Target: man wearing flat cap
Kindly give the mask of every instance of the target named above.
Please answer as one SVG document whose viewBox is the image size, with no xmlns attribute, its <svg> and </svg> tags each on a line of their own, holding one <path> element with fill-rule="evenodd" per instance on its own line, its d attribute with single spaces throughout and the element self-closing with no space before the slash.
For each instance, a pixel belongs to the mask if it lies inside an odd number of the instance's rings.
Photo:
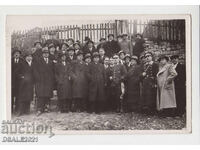
<svg viewBox="0 0 200 150">
<path fill-rule="evenodd" d="M 113 55 L 118 53 L 120 51 L 120 47 L 117 41 L 114 40 L 114 35 L 113 34 L 109 34 L 108 36 L 108 40 L 105 44 L 105 48 L 104 46 L 105 50 L 105 55 L 109 57 L 109 58 L 113 56 Z"/>
<path fill-rule="evenodd" d="M 177 73 L 177 75 L 174 80 L 175 88 L 176 100 L 177 104 L 176 115 L 181 116 L 186 112 L 186 70 L 185 65 L 181 64 L 179 61 L 179 57 L 178 55 L 174 55 L 170 58 L 171 60 L 174 68 Z"/>
<path fill-rule="evenodd" d="M 33 68 L 35 82 L 35 86 L 37 101 L 37 107 L 38 113 L 37 111 L 37 116 L 41 115 L 44 111 L 48 111 L 48 106 L 50 102 L 50 98 L 53 97 L 53 91 L 55 83 L 54 72 L 54 67 L 53 63 L 49 58 L 49 52 L 48 47 L 44 47 L 42 50 L 42 57 L 37 61 L 35 63 L 34 70 Z"/>
<path fill-rule="evenodd" d="M 11 62 L 12 64 L 11 68 L 12 72 L 12 83 L 11 81 L 12 87 L 12 100 L 11 105 L 12 107 L 11 106 L 12 113 L 16 112 L 18 109 L 18 101 L 19 87 L 18 89 L 19 85 L 19 80 L 20 68 L 23 61 L 23 59 L 21 57 L 21 52 L 17 47 L 13 47 L 15 48 L 12 48 L 12 58 Z M 14 107 L 15 105 L 15 109 Z"/>
<path fill-rule="evenodd" d="M 73 47 L 69 47 L 67 50 L 67 61 L 71 63 L 75 60 L 76 60 L 75 49 Z"/>
</svg>

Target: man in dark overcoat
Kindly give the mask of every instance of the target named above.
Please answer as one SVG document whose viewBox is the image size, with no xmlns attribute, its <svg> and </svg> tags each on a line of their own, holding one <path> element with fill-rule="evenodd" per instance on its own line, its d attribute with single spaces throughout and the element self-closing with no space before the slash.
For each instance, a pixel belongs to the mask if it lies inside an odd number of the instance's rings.
<svg viewBox="0 0 200 150">
<path fill-rule="evenodd" d="M 54 83 L 55 83 L 54 78 L 54 67 L 53 63 L 49 58 L 49 52 L 48 47 L 44 47 L 42 51 L 42 56 L 39 60 L 35 62 L 34 69 L 35 88 L 37 98 L 37 110 L 38 108 L 37 116 L 44 112 L 45 108 L 49 105 L 50 101 L 50 99 L 53 95 Z"/>
<path fill-rule="evenodd" d="M 18 104 L 17 100 L 18 102 L 19 86 L 19 73 L 21 65 L 23 61 L 23 59 L 21 57 L 21 51 L 17 48 L 13 48 L 12 57 L 11 63 L 12 63 L 11 69 L 12 71 L 12 79 L 11 83 L 12 87 L 12 96 L 11 109 L 13 113 L 16 112 L 17 112 L 18 108 Z"/>
<path fill-rule="evenodd" d="M 181 116 L 186 112 L 186 70 L 185 65 L 181 64 L 179 61 L 179 56 L 177 55 L 175 55 L 171 57 L 171 60 L 173 64 L 174 69 L 175 69 L 178 75 L 176 76 L 174 80 L 175 88 L 176 100 L 177 106 L 176 111 L 176 115 Z"/>
<path fill-rule="evenodd" d="M 89 111 L 92 112 L 100 113 L 100 112 L 104 111 L 105 101 L 105 70 L 103 64 L 99 63 L 99 61 L 100 57 L 98 52 L 94 52 L 96 53 L 93 53 L 93 62 L 90 64 L 89 69 L 89 80 L 90 78 L 89 87 L 89 107 L 90 105 Z"/>
<path fill-rule="evenodd" d="M 87 72 L 88 70 L 86 65 L 84 61 L 83 60 L 83 52 L 81 51 L 77 53 L 77 60 L 73 62 L 72 67 L 72 91 L 73 101 L 72 103 L 73 107 L 73 111 L 81 112 L 86 110 L 86 100 L 88 89 L 88 77 L 87 79 L 88 72 Z"/>
<path fill-rule="evenodd" d="M 144 54 L 146 61 L 143 67 L 141 76 L 142 88 L 142 97 L 140 103 L 140 104 L 142 111 L 150 114 L 155 113 L 156 109 L 156 99 L 157 83 L 156 76 L 158 72 L 158 64 L 157 64 L 153 61 L 153 57 L 152 53 L 148 52 Z"/>
<path fill-rule="evenodd" d="M 17 115 L 20 116 L 18 115 L 26 114 L 30 112 L 30 103 L 33 99 L 33 88 L 34 84 L 33 71 L 33 64 L 32 53 L 29 51 L 28 50 L 25 54 L 25 60 L 21 63 L 19 75 L 19 94 L 18 105 L 19 107 Z"/>
<path fill-rule="evenodd" d="M 56 81 L 57 89 L 58 100 L 59 112 L 67 112 L 71 111 L 72 93 L 71 73 L 71 65 L 66 60 L 66 54 L 61 52 L 60 54 L 59 52 L 59 57 L 60 61 L 55 65 L 55 77 Z"/>
<path fill-rule="evenodd" d="M 37 61 L 42 57 L 42 43 L 39 41 L 35 41 L 34 44 L 35 52 L 33 54 L 33 58 L 36 62 Z"/>
<path fill-rule="evenodd" d="M 129 68 L 127 73 L 125 77 L 125 87 L 126 85 L 125 91 L 126 97 L 125 102 L 126 100 L 125 109 L 123 109 L 127 112 L 137 111 L 138 107 L 138 104 L 140 100 L 140 83 L 141 67 L 137 65 L 138 59 L 138 57 L 136 56 L 132 56 L 131 59 L 130 68 Z"/>
<path fill-rule="evenodd" d="M 105 50 L 105 55 L 109 57 L 109 58 L 113 56 L 113 55 L 118 53 L 120 50 L 120 46 L 117 41 L 114 40 L 114 35 L 113 34 L 109 34 L 108 36 L 108 40 L 105 44 L 104 46 Z"/>
<path fill-rule="evenodd" d="M 135 56 L 140 57 L 140 55 L 144 50 L 144 46 L 143 45 L 145 42 L 141 34 L 136 34 L 135 43 L 133 47 L 133 53 L 132 51 L 133 55 L 137 55 Z"/>
</svg>

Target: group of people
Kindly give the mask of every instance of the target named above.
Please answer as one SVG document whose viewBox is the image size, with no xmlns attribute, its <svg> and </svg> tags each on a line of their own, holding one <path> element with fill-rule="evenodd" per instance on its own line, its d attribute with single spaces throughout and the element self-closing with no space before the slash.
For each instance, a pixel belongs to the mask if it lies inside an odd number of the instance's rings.
<svg viewBox="0 0 200 150">
<path fill-rule="evenodd" d="M 144 51 L 142 36 L 137 33 L 135 44 L 131 46 L 126 34 L 121 35 L 115 40 L 113 34 L 108 34 L 108 41 L 104 38 L 100 38 L 100 44 L 95 47 L 94 42 L 86 36 L 84 45 L 70 38 L 61 44 L 52 40 L 48 40 L 43 44 L 37 40 L 34 44 L 34 48 L 23 52 L 16 48 L 13 48 L 12 59 L 12 112 L 20 115 L 29 113 L 30 109 L 30 104 L 33 99 L 34 94 L 36 95 L 37 115 L 38 116 L 45 112 L 49 112 L 50 99 L 57 92 L 59 112 L 80 112 L 99 113 L 108 111 L 117 112 L 137 112 L 149 114 L 153 114 L 158 113 L 162 115 L 172 115 L 181 116 L 185 113 L 186 99 L 185 93 L 186 91 L 186 84 L 185 86 L 186 77 L 185 66 L 179 63 L 179 56 L 176 55 L 169 57 L 161 55 L 157 63 L 153 59 L 153 54 L 148 51 Z"/>
</svg>

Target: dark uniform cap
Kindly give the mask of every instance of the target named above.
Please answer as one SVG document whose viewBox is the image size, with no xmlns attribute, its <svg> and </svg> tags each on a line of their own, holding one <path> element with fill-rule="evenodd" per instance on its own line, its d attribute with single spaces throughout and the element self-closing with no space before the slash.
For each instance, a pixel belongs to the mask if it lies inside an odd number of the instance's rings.
<svg viewBox="0 0 200 150">
<path fill-rule="evenodd" d="M 72 47 L 70 47 L 66 50 L 69 51 L 74 51 L 76 50 Z"/>
<path fill-rule="evenodd" d="M 138 59 L 138 57 L 134 55 L 130 57 L 132 58 L 130 59 L 133 59 L 137 61 Z"/>
<path fill-rule="evenodd" d="M 71 40 L 74 44 L 74 39 L 72 38 L 68 38 L 67 41 Z"/>
<path fill-rule="evenodd" d="M 91 58 L 91 54 L 90 53 L 86 53 L 88 54 L 85 54 L 84 59 Z"/>
<path fill-rule="evenodd" d="M 19 52 L 21 55 L 21 50 L 18 49 L 18 47 L 14 47 L 13 49 L 12 47 L 12 55 L 13 55 L 17 52 Z"/>
<path fill-rule="evenodd" d="M 100 57 L 99 53 L 98 52 L 94 52 L 93 54 L 93 58 L 96 57 Z"/>
<path fill-rule="evenodd" d="M 49 53 L 48 47 L 44 47 L 43 49 L 42 47 L 42 53 Z"/>
<path fill-rule="evenodd" d="M 26 51 L 24 51 L 24 57 L 31 56 L 32 56 L 32 51 L 28 50 Z"/>
<path fill-rule="evenodd" d="M 130 54 L 126 54 L 124 58 L 124 59 L 129 58 L 131 58 Z"/>
<path fill-rule="evenodd" d="M 151 52 L 147 51 L 146 53 L 145 51 L 144 57 L 146 57 L 148 55 L 154 56 L 153 55 Z"/>
<path fill-rule="evenodd" d="M 38 42 L 42 47 L 42 43 L 39 41 L 35 41 L 34 44 L 35 47 Z"/>
<path fill-rule="evenodd" d="M 87 35 L 84 40 L 85 41 L 89 41 L 90 39 Z"/>
<path fill-rule="evenodd" d="M 83 52 L 82 51 L 78 51 L 76 55 L 76 56 L 83 55 Z"/>
<path fill-rule="evenodd" d="M 108 34 L 108 38 L 111 36 L 113 36 L 114 38 L 114 34 Z"/>
<path fill-rule="evenodd" d="M 122 35 L 118 35 L 117 38 L 122 38 Z"/>
<path fill-rule="evenodd" d="M 119 55 L 122 53 L 124 53 L 125 56 L 126 53 L 125 52 L 121 50 L 121 51 L 118 52 L 118 56 Z"/>
<path fill-rule="evenodd" d="M 65 55 L 66 57 L 66 53 L 64 52 L 59 52 L 58 55 L 59 59 L 60 58 Z"/>
<path fill-rule="evenodd" d="M 166 59 L 164 60 L 169 61 L 169 57 L 165 55 L 161 55 L 158 59 L 159 63 L 162 59 Z"/>
<path fill-rule="evenodd" d="M 56 48 L 54 44 L 52 43 L 48 45 L 48 47 L 49 49 L 53 47 Z"/>
<path fill-rule="evenodd" d="M 178 55 L 174 55 L 170 57 L 171 61 L 173 59 L 176 59 L 180 57 Z"/>
<path fill-rule="evenodd" d="M 106 40 L 106 39 L 102 37 L 102 39 L 101 37 L 99 41 L 101 42 L 102 40 Z"/>
</svg>

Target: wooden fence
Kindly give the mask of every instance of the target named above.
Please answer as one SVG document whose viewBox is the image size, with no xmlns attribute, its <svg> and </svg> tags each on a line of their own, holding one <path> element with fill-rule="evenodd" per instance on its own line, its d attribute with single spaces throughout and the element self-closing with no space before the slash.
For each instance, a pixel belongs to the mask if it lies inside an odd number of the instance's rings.
<svg viewBox="0 0 200 150">
<path fill-rule="evenodd" d="M 152 40 L 157 41 L 180 42 L 184 43 L 185 39 L 185 20 L 149 20 L 145 21 L 139 20 L 115 20 L 108 23 L 93 24 L 81 25 L 83 26 L 71 25 L 57 26 L 53 27 L 39 28 L 38 27 L 31 30 L 13 32 L 11 40 L 12 44 L 12 48 L 16 46 L 25 49 L 33 46 L 34 41 L 39 40 L 44 42 L 48 39 L 55 37 L 62 42 L 68 38 L 72 38 L 76 41 L 77 40 L 83 42 L 86 36 L 90 38 L 97 44 L 102 36 L 106 38 L 109 33 L 115 34 L 115 36 L 123 33 L 127 33 L 130 39 L 137 33 L 142 33 L 143 37 Z"/>
</svg>

